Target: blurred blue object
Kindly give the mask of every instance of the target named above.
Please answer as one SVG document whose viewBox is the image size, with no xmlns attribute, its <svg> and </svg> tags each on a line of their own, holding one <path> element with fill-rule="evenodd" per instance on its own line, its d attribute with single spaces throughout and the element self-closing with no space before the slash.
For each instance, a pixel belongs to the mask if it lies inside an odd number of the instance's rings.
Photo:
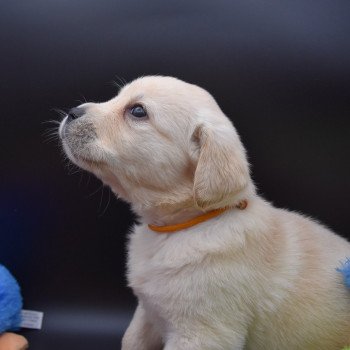
<svg viewBox="0 0 350 350">
<path fill-rule="evenodd" d="M 342 267 L 338 268 L 337 271 L 341 272 L 343 275 L 345 284 L 349 289 L 350 287 L 350 258 L 348 258 L 346 262 L 342 264 Z"/>
<path fill-rule="evenodd" d="M 0 265 L 0 334 L 6 331 L 11 330 L 15 330 L 19 328 L 21 320 L 22 298 L 20 291 L 19 285 L 15 279 L 7 269 L 2 265 Z"/>
</svg>

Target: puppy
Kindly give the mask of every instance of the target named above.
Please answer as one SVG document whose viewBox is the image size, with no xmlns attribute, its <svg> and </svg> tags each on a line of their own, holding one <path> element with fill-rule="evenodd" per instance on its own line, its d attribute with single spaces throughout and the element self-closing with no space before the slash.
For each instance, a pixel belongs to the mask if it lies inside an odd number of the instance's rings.
<svg viewBox="0 0 350 350">
<path fill-rule="evenodd" d="M 122 350 L 242 350 L 338 350 L 350 343 L 350 292 L 344 285 L 341 273 L 337 270 L 350 254 L 350 244 L 317 222 L 298 214 L 276 208 L 257 195 L 249 170 L 244 148 L 234 127 L 209 93 L 198 87 L 170 77 L 150 76 L 136 80 L 122 88 L 118 96 L 105 103 L 86 103 L 71 110 L 61 123 L 59 133 L 65 152 L 72 162 L 84 169 L 93 173 L 112 189 L 115 194 L 129 203 L 142 222 L 135 225 L 128 244 L 128 281 L 139 301 L 136 311 L 122 342 Z"/>
</svg>

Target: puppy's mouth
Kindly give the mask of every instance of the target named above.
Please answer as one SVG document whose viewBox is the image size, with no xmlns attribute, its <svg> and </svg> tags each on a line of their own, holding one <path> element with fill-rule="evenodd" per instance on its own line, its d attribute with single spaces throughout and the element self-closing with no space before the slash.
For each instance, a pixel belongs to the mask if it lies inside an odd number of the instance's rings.
<svg viewBox="0 0 350 350">
<path fill-rule="evenodd" d="M 70 120 L 68 115 L 66 116 L 61 123 L 58 132 L 65 152 L 70 160 L 77 165 L 88 170 L 92 167 L 97 167 L 102 165 L 101 152 L 96 145 L 97 135 L 94 125 L 91 121 L 82 119 Z"/>
</svg>

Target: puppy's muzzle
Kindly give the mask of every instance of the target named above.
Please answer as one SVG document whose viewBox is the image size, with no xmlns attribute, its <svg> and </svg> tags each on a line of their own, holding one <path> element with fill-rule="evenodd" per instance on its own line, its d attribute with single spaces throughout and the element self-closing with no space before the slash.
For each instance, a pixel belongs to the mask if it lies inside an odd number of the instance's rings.
<svg viewBox="0 0 350 350">
<path fill-rule="evenodd" d="M 68 123 L 76 119 L 77 119 L 85 114 L 85 108 L 83 107 L 74 107 L 76 108 L 72 108 L 68 113 L 67 118 L 67 123 Z"/>
<path fill-rule="evenodd" d="M 68 125 L 69 124 L 73 121 L 81 117 L 85 114 L 86 110 L 84 107 L 74 107 L 69 111 L 67 115 L 62 122 L 59 129 L 59 135 L 61 138 L 62 140 L 66 135 L 66 129 Z"/>
</svg>

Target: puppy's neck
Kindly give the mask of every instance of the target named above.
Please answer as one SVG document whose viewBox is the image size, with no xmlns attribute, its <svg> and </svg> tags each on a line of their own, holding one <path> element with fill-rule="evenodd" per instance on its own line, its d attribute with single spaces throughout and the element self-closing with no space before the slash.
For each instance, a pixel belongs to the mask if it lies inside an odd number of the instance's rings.
<svg viewBox="0 0 350 350">
<path fill-rule="evenodd" d="M 158 226 L 173 225 L 182 222 L 190 220 L 198 216 L 202 215 L 204 211 L 198 208 L 192 207 L 177 207 L 171 208 L 167 206 L 159 206 L 159 207 L 148 209 L 142 210 L 141 214 L 142 220 L 145 223 L 154 225 Z"/>
<path fill-rule="evenodd" d="M 164 195 L 151 191 L 147 192 L 143 191 L 141 196 L 134 196 L 130 202 L 133 210 L 141 220 L 143 223 L 158 226 L 174 225 L 188 221 L 215 209 L 220 209 L 230 207 L 237 207 L 243 201 L 249 202 L 254 199 L 256 193 L 254 184 L 250 181 L 248 186 L 233 196 L 229 196 L 218 202 L 214 202 L 205 208 L 198 207 L 190 189 L 185 187 L 183 191 L 177 191 L 170 197 L 168 193 Z"/>
<path fill-rule="evenodd" d="M 214 208 L 210 208 L 206 209 L 199 208 L 194 205 L 192 200 L 181 205 L 161 205 L 151 208 L 146 209 L 142 209 L 138 208 L 138 211 L 134 206 L 134 211 L 142 218 L 142 222 L 150 225 L 157 226 L 165 226 L 181 224 L 189 221 L 213 210 L 227 208 L 244 209 L 252 198 L 252 196 L 247 196 L 246 198 L 242 197 L 231 203 L 223 203 Z"/>
</svg>

